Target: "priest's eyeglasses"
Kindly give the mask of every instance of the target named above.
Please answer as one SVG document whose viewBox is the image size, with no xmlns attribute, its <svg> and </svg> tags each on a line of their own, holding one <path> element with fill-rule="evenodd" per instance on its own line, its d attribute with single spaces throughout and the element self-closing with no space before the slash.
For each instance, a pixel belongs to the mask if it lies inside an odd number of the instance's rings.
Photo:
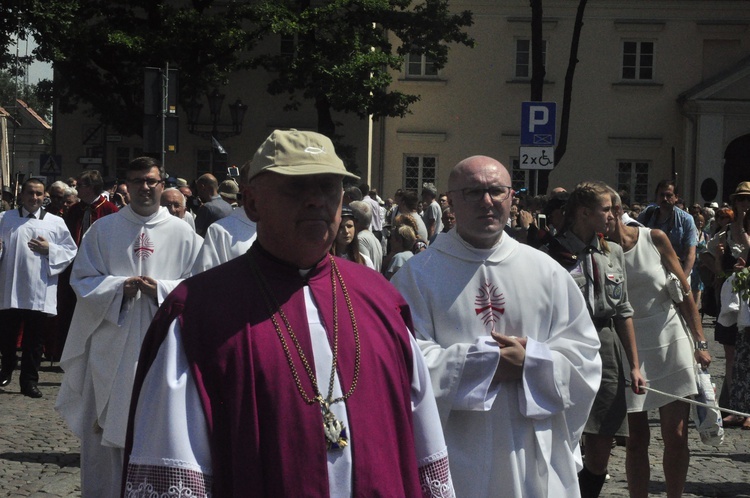
<svg viewBox="0 0 750 498">
<path fill-rule="evenodd" d="M 452 192 L 460 192 L 465 202 L 477 202 L 484 198 L 485 194 L 489 194 L 491 199 L 496 202 L 502 202 L 506 200 L 513 191 L 512 187 L 499 185 L 500 186 L 493 186 L 486 188 L 464 188 L 451 191 Z"/>
<path fill-rule="evenodd" d="M 144 184 L 149 188 L 154 188 L 159 184 L 164 182 L 164 180 L 157 179 L 153 178 L 133 178 L 131 179 L 126 179 L 126 183 L 130 186 L 137 188 Z"/>
</svg>

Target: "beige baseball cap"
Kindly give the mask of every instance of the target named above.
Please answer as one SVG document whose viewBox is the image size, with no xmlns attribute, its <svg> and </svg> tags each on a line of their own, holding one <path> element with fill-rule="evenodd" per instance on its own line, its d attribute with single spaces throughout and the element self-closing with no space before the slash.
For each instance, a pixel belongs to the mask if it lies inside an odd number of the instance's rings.
<svg viewBox="0 0 750 498">
<path fill-rule="evenodd" d="M 231 199 L 236 199 L 239 192 L 239 188 L 238 184 L 233 180 L 229 179 L 221 182 L 218 188 L 218 192 L 224 196 Z"/>
<path fill-rule="evenodd" d="M 321 134 L 315 132 L 291 130 L 276 130 L 267 138 L 256 152 L 251 162 L 248 181 L 259 174 L 268 171 L 290 176 L 324 174 L 335 174 L 359 180 L 359 177 L 347 171 L 342 160 L 336 154 L 333 144 L 329 138 Z"/>
</svg>

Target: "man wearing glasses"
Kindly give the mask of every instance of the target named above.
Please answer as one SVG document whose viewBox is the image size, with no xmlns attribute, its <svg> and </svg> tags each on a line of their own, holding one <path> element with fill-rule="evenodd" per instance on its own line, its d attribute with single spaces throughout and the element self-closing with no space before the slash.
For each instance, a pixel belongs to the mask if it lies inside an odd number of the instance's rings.
<svg viewBox="0 0 750 498">
<path fill-rule="evenodd" d="M 391 280 L 405 297 L 412 311 L 416 336 L 428 364 L 450 455 L 450 466 L 457 496 L 579 496 L 577 472 L 582 467 L 578 443 L 601 379 L 600 343 L 579 289 L 568 273 L 548 256 L 503 234 L 513 197 L 510 177 L 504 165 L 489 157 L 475 155 L 456 164 L 449 177 L 449 194 L 456 220 L 455 229 L 436 239 L 428 250 L 411 258 Z"/>
<path fill-rule="evenodd" d="M 71 284 L 79 298 L 60 364 L 65 373 L 55 407 L 81 441 L 81 489 L 83 497 L 119 496 L 119 492 L 128 412 L 135 371 L 143 337 L 160 304 L 177 284 L 189 275 L 202 241 L 187 224 L 172 215 L 160 204 L 165 174 L 159 163 L 150 157 L 134 159 L 128 166 L 126 180 L 132 201 L 116 214 L 101 219 L 89 229 L 82 241 L 72 272 Z"/>
</svg>

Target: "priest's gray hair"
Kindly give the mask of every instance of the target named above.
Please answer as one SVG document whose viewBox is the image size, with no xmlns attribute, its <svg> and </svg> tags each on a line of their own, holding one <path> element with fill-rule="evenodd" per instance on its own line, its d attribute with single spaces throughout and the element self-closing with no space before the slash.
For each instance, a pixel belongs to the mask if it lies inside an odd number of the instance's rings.
<svg viewBox="0 0 750 498">
<path fill-rule="evenodd" d="M 167 192 L 175 192 L 179 194 L 179 199 L 180 197 L 182 207 L 186 207 L 186 198 L 184 195 L 178 188 L 174 187 L 170 187 L 165 189 L 164 190 L 162 194 L 162 195 Z"/>
<path fill-rule="evenodd" d="M 352 201 L 349 205 L 355 216 L 355 225 L 358 230 L 368 229 L 370 227 L 372 220 L 372 213 L 370 205 L 363 201 Z"/>
<path fill-rule="evenodd" d="M 58 180 L 54 182 L 48 187 L 48 191 L 49 191 L 53 189 L 59 189 L 64 192 L 68 187 L 68 186 L 65 182 Z"/>
<path fill-rule="evenodd" d="M 622 201 L 620 196 L 619 193 L 612 188 L 608 186 L 607 187 L 608 191 L 609 190 L 611 198 L 612 204 L 617 207 L 622 208 Z"/>
</svg>

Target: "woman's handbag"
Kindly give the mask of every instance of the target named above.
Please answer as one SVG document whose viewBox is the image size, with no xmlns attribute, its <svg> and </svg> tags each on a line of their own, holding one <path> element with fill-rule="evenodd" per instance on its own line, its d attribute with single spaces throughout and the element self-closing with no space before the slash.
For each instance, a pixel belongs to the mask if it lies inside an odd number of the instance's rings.
<svg viewBox="0 0 750 498">
<path fill-rule="evenodd" d="M 699 433 L 702 442 L 707 445 L 718 446 L 723 443 L 724 435 L 721 412 L 718 408 L 707 408 L 695 405 L 691 405 L 691 417 Z M 700 402 L 716 407 L 715 392 L 709 373 L 696 363 L 695 365 L 696 381 L 698 394 L 692 397 L 694 400 Z"/>
<path fill-rule="evenodd" d="M 679 304 L 683 302 L 685 295 L 682 286 L 678 277 L 671 272 L 667 271 L 666 287 L 669 293 L 670 297 L 674 303 Z"/>
</svg>

